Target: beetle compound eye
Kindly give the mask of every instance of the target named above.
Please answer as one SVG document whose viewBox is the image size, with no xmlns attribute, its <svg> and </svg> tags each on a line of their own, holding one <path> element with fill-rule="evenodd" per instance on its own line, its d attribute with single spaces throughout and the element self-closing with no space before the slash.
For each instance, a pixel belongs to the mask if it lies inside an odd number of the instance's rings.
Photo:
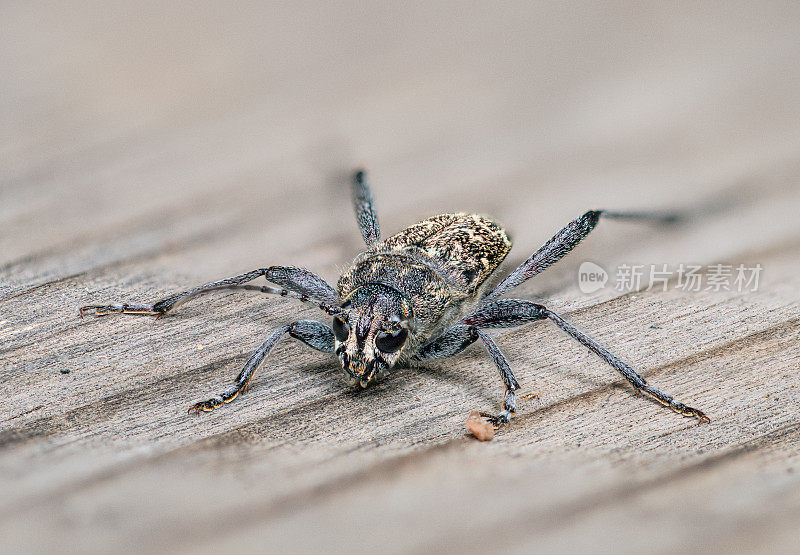
<svg viewBox="0 0 800 555">
<path fill-rule="evenodd" d="M 379 332 L 375 340 L 376 347 L 381 351 L 385 353 L 391 353 L 400 349 L 406 340 L 408 335 L 408 329 L 402 328 L 393 332 Z"/>
<path fill-rule="evenodd" d="M 338 317 L 334 317 L 332 326 L 335 337 L 341 342 L 345 342 L 349 335 L 349 328 L 343 320 Z"/>
</svg>

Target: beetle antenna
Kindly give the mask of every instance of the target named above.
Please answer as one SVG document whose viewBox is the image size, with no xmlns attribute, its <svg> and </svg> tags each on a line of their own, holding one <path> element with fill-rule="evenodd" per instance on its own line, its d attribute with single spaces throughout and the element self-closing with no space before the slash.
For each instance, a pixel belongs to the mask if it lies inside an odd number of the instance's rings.
<svg viewBox="0 0 800 555">
<path fill-rule="evenodd" d="M 263 293 L 272 294 L 293 298 L 305 303 L 313 304 L 330 315 L 335 316 L 346 316 L 347 311 L 341 307 L 309 297 L 308 295 L 302 294 L 282 288 L 267 286 L 240 285 L 236 286 L 231 286 L 238 289 L 242 289 L 258 291 Z"/>
</svg>

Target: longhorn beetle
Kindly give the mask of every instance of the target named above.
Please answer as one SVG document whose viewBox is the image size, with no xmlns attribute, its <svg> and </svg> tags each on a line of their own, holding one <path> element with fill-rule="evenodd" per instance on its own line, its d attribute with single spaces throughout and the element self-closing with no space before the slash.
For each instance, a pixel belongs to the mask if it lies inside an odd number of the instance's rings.
<svg viewBox="0 0 800 555">
<path fill-rule="evenodd" d="M 506 359 L 486 330 L 493 328 L 508 328 L 546 318 L 620 372 L 638 392 L 642 392 L 683 416 L 710 421 L 702 411 L 687 406 L 649 384 L 627 364 L 543 305 L 520 299 L 501 299 L 502 295 L 553 265 L 579 244 L 595 227 L 601 218 L 669 223 L 678 219 L 676 215 L 651 212 L 624 213 L 599 210 L 588 211 L 565 226 L 502 281 L 490 279 L 511 249 L 511 240 L 497 223 L 483 216 L 460 213 L 439 215 L 422 221 L 382 241 L 372 194 L 364 171 L 355 172 L 352 181 L 352 196 L 356 219 L 367 247 L 338 281 L 335 289 L 314 273 L 294 266 L 271 266 L 207 284 L 168 297 L 153 304 L 119 304 L 82 306 L 79 313 L 155 315 L 158 319 L 176 307 L 208 291 L 223 289 L 253 290 L 310 302 L 333 317 L 332 326 L 316 321 L 301 320 L 275 329 L 252 355 L 230 388 L 189 408 L 190 412 L 210 411 L 235 399 L 250 384 L 253 374 L 280 338 L 286 333 L 318 351 L 337 354 L 348 384 L 365 388 L 397 364 L 452 357 L 480 339 L 498 369 L 505 388 L 503 410 L 488 419 L 496 429 L 508 422 L 516 407 L 515 392 L 520 387 Z M 261 276 L 279 287 L 245 285 Z"/>
</svg>

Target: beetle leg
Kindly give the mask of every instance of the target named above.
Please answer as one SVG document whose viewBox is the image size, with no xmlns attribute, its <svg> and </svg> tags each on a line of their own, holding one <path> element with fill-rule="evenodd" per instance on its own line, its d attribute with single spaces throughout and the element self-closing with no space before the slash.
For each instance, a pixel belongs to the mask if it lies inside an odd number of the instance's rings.
<svg viewBox="0 0 800 555">
<path fill-rule="evenodd" d="M 94 311 L 94 314 L 99 316 L 114 313 L 153 315 L 160 317 L 180 305 L 200 295 L 209 291 L 227 288 L 245 283 L 264 275 L 266 269 L 260 269 L 199 286 L 190 290 L 175 294 L 151 304 L 135 304 L 119 303 L 105 306 L 91 305 L 81 307 L 80 312 L 81 318 L 87 311 Z"/>
<path fill-rule="evenodd" d="M 561 329 L 596 354 L 622 374 L 637 392 L 645 393 L 662 405 L 683 416 L 696 418 L 701 422 L 710 422 L 710 418 L 698 409 L 689 407 L 678 401 L 668 394 L 655 387 L 648 385 L 645 379 L 636 372 L 627 364 L 557 315 L 540 305 L 541 310 L 545 311 L 546 317 L 551 320 Z"/>
<path fill-rule="evenodd" d="M 461 352 L 478 339 L 477 329 L 473 326 L 465 325 L 454 325 L 448 329 L 434 340 L 423 346 L 412 358 L 416 360 L 441 359 L 451 357 Z"/>
<path fill-rule="evenodd" d="M 333 353 L 335 341 L 332 329 L 324 323 L 313 321 L 299 321 L 278 329 L 273 332 L 252 355 L 237 377 L 233 386 L 207 400 L 196 403 L 189 408 L 188 412 L 209 412 L 225 403 L 231 402 L 241 393 L 246 391 L 256 370 L 274 346 L 287 332 L 293 337 L 319 351 Z"/>
<path fill-rule="evenodd" d="M 488 415 L 484 414 L 496 429 L 509 422 L 511 415 L 516 411 L 516 397 L 514 392 L 520 388 L 505 357 L 490 336 L 475 326 L 469 325 L 454 325 L 434 341 L 422 347 L 418 353 L 412 358 L 418 360 L 445 358 L 455 355 L 480 338 L 498 369 L 505 388 L 503 409 L 498 415 Z"/>
<path fill-rule="evenodd" d="M 519 326 L 530 322 L 546 318 L 546 309 L 542 306 L 526 300 L 512 299 L 501 299 L 481 306 L 460 320 L 459 324 L 470 325 L 480 328 L 502 328 Z"/>
<path fill-rule="evenodd" d="M 376 212 L 374 206 L 374 201 L 369 184 L 367 180 L 366 174 L 363 170 L 359 170 L 353 175 L 352 182 L 352 198 L 357 222 L 362 235 L 367 246 L 371 246 L 380 241 L 380 228 Z"/>
<path fill-rule="evenodd" d="M 592 210 L 575 219 L 557 233 L 510 274 L 492 290 L 484 296 L 484 301 L 490 301 L 512 289 L 538 274 L 557 262 L 577 246 L 596 226 L 601 216 L 611 219 L 648 221 L 653 223 L 668 224 L 679 222 L 685 216 L 674 212 L 617 212 L 601 210 Z"/>
<path fill-rule="evenodd" d="M 171 310 L 190 300 L 207 292 L 222 289 L 247 289 L 296 298 L 304 302 L 312 302 L 325 311 L 331 313 L 338 313 L 338 299 L 334 289 L 320 277 L 305 269 L 286 266 L 273 266 L 256 270 L 200 286 L 193 289 L 172 295 L 152 304 L 119 303 L 107 305 L 88 305 L 80 308 L 80 316 L 83 317 L 84 313 L 92 311 L 94 315 L 100 316 L 115 313 L 145 315 L 153 315 L 159 318 Z M 242 285 L 253 280 L 263 275 L 267 280 L 282 286 L 282 288 L 268 286 L 258 287 Z"/>
<path fill-rule="evenodd" d="M 600 357 L 607 363 L 621 373 L 634 388 L 635 394 L 646 394 L 662 405 L 683 416 L 696 418 L 701 422 L 711 421 L 701 410 L 687 406 L 661 390 L 650 385 L 626 363 L 544 306 L 526 300 L 512 299 L 503 299 L 483 305 L 472 313 L 466 316 L 431 343 L 423 346 L 413 358 L 417 360 L 450 357 L 462 351 L 479 337 L 483 339 L 491 355 L 492 349 L 483 337 L 489 337 L 479 329 L 513 327 L 537 320 L 550 319 L 560 328 Z M 502 373 L 505 359 L 494 359 Z M 493 347 L 499 354 L 499 350 L 492 342 Z M 510 402 L 512 407 L 515 399 L 512 397 Z"/>
<path fill-rule="evenodd" d="M 460 320 L 459 325 L 473 325 L 482 328 L 517 326 L 538 319 L 549 319 L 565 332 L 599 356 L 607 363 L 621 373 L 632 386 L 637 394 L 645 393 L 659 403 L 684 416 L 698 418 L 702 423 L 711 421 L 701 410 L 686 406 L 668 394 L 650 385 L 626 363 L 544 306 L 526 300 L 504 299 L 483 306 Z"/>
<path fill-rule="evenodd" d="M 509 422 L 511 416 L 516 410 L 516 398 L 514 392 L 520 388 L 505 357 L 490 336 L 478 328 L 477 332 L 483 343 L 498 369 L 505 386 L 505 393 L 504 397 L 503 410 L 495 416 L 489 418 L 489 420 L 496 429 Z"/>
</svg>

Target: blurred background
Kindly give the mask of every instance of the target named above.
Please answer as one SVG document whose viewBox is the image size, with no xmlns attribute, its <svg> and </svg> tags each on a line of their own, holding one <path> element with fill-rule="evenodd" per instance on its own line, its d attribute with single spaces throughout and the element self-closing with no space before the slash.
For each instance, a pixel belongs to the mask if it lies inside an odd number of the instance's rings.
<svg viewBox="0 0 800 555">
<path fill-rule="evenodd" d="M 590 207 L 660 205 L 684 201 L 749 177 L 761 163 L 779 163 L 794 155 L 800 143 L 800 45 L 797 35 L 800 10 L 795 2 L 597 3 L 320 3 L 3 2 L 0 8 L 0 156 L 3 203 L 0 252 L 5 265 L 41 249 L 108 236 L 126 225 L 154 228 L 151 216 L 166 222 L 185 212 L 235 224 L 248 208 L 268 216 L 272 207 L 330 214 L 327 219 L 301 222 L 321 234 L 342 233 L 357 246 L 349 218 L 345 184 L 331 185 L 330 178 L 361 164 L 373 172 L 385 229 L 392 232 L 438 210 L 476 210 L 500 217 L 529 251 L 541 241 L 541 234 Z M 243 252 L 268 254 L 262 229 L 252 228 L 259 241 L 242 245 Z"/>
<path fill-rule="evenodd" d="M 800 485 L 792 469 L 797 466 L 797 250 L 800 243 L 800 3 L 791 2 L 2 2 L 0 8 L 0 394 L 0 530 L 27 551 L 274 549 L 436 551 L 497 549 L 647 551 L 666 544 L 677 549 L 796 549 Z M 507 227 L 516 245 L 509 261 L 519 263 L 567 222 L 589 209 L 690 207 L 720 200 L 727 210 L 668 233 L 609 221 L 553 271 L 519 289 L 519 296 L 544 299 L 654 379 L 712 415 L 716 425 L 696 427 L 608 382 L 618 376 L 544 325 L 497 334 L 522 384 L 542 397 L 522 403 L 517 425 L 486 446 L 464 437 L 463 420 L 471 409 L 496 410 L 502 394 L 492 366 L 477 347 L 456 362 L 400 372 L 396 379 L 358 397 L 346 392 L 330 360 L 284 341 L 248 395 L 205 419 L 187 419 L 184 408 L 230 381 L 270 326 L 315 312 L 279 299 L 217 296 L 154 324 L 138 319 L 76 319 L 78 305 L 118 300 L 149 301 L 193 285 L 276 263 L 309 267 L 332 282 L 362 246 L 350 206 L 347 176 L 356 166 L 369 169 L 384 236 L 441 211 L 473 211 L 493 216 Z M 670 294 L 620 297 L 610 290 L 580 294 L 573 273 L 583 259 L 603 263 L 762 263 L 765 287 L 758 295 Z M 380 525 L 355 527 L 371 515 L 381 516 Z"/>
</svg>

